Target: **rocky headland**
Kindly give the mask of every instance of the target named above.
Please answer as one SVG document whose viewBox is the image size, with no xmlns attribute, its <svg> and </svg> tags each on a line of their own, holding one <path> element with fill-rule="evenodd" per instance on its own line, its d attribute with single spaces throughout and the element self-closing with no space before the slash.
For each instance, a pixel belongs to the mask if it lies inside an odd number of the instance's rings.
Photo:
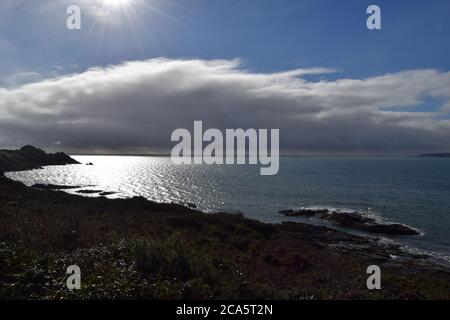
<svg viewBox="0 0 450 320">
<path fill-rule="evenodd" d="M 51 154 L 47 153 L 40 149 L 32 146 L 25 146 L 18 150 L 0 150 L 0 176 L 5 172 L 12 171 L 20 171 L 25 170 L 38 169 L 44 166 L 55 165 L 80 164 L 78 162 L 66 154 L 61 152 Z"/>
</svg>

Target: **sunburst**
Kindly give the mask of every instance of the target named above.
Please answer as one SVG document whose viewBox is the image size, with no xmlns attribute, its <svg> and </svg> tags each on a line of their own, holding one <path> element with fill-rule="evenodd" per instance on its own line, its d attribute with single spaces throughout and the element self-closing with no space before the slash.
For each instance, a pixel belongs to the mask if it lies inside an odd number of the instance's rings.
<svg viewBox="0 0 450 320">
<path fill-rule="evenodd" d="M 117 7 L 129 5 L 132 0 L 102 0 L 105 5 L 108 6 L 113 6 Z"/>
</svg>

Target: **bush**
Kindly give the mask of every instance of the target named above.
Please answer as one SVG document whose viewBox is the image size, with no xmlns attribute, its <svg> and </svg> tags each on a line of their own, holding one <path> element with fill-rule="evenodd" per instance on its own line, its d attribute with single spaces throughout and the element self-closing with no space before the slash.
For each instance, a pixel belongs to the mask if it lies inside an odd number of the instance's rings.
<svg viewBox="0 0 450 320">
<path fill-rule="evenodd" d="M 135 260 L 137 270 L 147 277 L 152 278 L 156 277 L 185 280 L 194 278 L 200 276 L 198 270 L 201 258 L 199 255 L 175 238 L 171 238 L 165 241 L 159 240 L 138 239 L 130 242 L 130 249 L 131 259 Z"/>
</svg>

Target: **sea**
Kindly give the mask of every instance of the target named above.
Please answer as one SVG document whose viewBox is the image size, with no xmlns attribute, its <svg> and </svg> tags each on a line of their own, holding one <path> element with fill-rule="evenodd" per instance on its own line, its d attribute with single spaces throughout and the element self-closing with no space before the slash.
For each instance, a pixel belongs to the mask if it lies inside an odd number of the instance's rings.
<svg viewBox="0 0 450 320">
<path fill-rule="evenodd" d="M 288 218 L 278 214 L 280 210 L 306 207 L 358 212 L 372 216 L 381 221 L 400 223 L 421 231 L 420 236 L 384 237 L 380 240 L 401 244 L 405 249 L 421 253 L 428 253 L 439 259 L 450 262 L 450 158 L 438 158 L 311 157 L 303 156 L 281 157 L 279 174 L 272 176 L 261 176 L 259 165 L 174 165 L 169 157 L 139 156 L 102 156 L 72 155 L 81 165 L 51 166 L 36 170 L 7 173 L 10 178 L 32 185 L 37 183 L 78 186 L 81 188 L 64 191 L 76 194 L 81 190 L 96 190 L 115 193 L 108 198 L 125 198 L 139 196 L 158 202 L 171 202 L 196 205 L 200 209 L 210 213 L 220 211 L 243 214 L 247 217 L 265 222 L 278 223 L 288 220 L 325 225 L 329 223 L 313 218 Z M 95 193 L 84 196 L 99 196 Z M 343 229 L 348 232 L 359 232 Z"/>
</svg>

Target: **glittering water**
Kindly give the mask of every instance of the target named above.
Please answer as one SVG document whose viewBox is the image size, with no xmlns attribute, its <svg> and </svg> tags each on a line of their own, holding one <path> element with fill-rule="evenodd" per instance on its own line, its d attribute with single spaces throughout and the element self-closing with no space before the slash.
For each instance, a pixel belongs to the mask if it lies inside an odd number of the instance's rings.
<svg viewBox="0 0 450 320">
<path fill-rule="evenodd" d="M 406 224 L 422 231 L 424 235 L 417 237 L 405 237 L 394 239 L 413 247 L 435 252 L 448 258 L 450 254 L 450 159 L 414 158 L 353 158 L 331 157 L 283 157 L 280 162 L 280 173 L 275 176 L 259 176 L 259 166 L 239 165 L 234 166 L 220 165 L 173 165 L 169 157 L 89 156 L 73 156 L 82 163 L 93 162 L 93 166 L 79 165 L 55 166 L 37 170 L 9 173 L 9 177 L 31 185 L 35 183 L 45 183 L 69 185 L 79 185 L 86 189 L 118 192 L 108 197 L 122 197 L 143 196 L 154 201 L 194 203 L 201 209 L 209 211 L 240 211 L 249 217 L 269 222 L 279 222 L 285 218 L 277 214 L 278 210 L 303 206 L 315 206 L 352 209 L 366 212 L 371 207 L 371 213 L 385 220 Z"/>
</svg>

